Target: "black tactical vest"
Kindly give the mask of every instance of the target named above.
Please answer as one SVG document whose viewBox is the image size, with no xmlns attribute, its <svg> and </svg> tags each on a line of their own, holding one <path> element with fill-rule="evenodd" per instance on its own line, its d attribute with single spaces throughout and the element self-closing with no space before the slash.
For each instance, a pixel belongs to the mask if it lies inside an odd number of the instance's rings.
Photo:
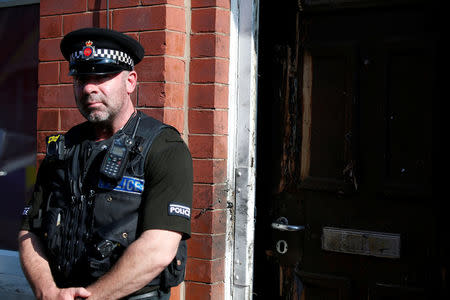
<svg viewBox="0 0 450 300">
<path fill-rule="evenodd" d="M 109 140 L 95 143 L 89 140 L 91 132 L 87 122 L 74 127 L 63 136 L 64 151 L 60 150 L 57 155 L 48 153 L 46 158 L 55 170 L 54 177 L 49 179 L 49 188 L 51 192 L 48 198 L 46 210 L 43 215 L 42 228 L 43 239 L 47 247 L 47 253 L 54 278 L 59 287 L 76 286 L 86 286 L 108 271 L 121 255 L 127 246 L 136 240 L 139 211 L 144 184 L 144 170 L 145 160 L 154 139 L 165 128 L 175 129 L 139 112 L 126 125 Z M 113 181 L 100 174 L 100 167 L 113 138 L 121 135 L 134 136 L 130 153 L 126 165 L 125 173 L 120 181 Z M 183 239 L 180 244 L 177 254 L 172 263 L 156 278 L 148 285 L 158 285 L 165 290 L 180 283 L 184 278 L 186 258 L 186 243 Z"/>
</svg>

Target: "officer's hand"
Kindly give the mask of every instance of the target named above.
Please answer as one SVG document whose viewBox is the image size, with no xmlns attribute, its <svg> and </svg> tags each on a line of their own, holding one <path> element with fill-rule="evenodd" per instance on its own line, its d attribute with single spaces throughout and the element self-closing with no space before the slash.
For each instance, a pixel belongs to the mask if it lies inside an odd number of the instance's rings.
<svg viewBox="0 0 450 300">
<path fill-rule="evenodd" d="M 56 288 L 49 291 L 48 290 L 48 294 L 44 295 L 42 299 L 45 300 L 68 300 L 81 299 L 88 298 L 91 294 L 89 291 L 84 288 L 80 287 L 74 287 L 72 288 L 64 288 L 62 289 Z"/>
</svg>

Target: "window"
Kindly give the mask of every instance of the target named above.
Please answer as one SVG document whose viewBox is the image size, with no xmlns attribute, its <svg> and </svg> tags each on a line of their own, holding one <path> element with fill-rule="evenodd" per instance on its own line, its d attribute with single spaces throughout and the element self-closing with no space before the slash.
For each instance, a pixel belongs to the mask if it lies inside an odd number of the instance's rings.
<svg viewBox="0 0 450 300">
<path fill-rule="evenodd" d="M 0 0 L 0 39 L 2 43 L 0 50 L 0 168 L 0 229 L 0 249 L 17 250 L 17 244 L 16 239 L 25 199 L 30 196 L 34 175 L 34 159 L 36 151 L 36 112 L 37 108 L 38 68 L 39 18 L 39 4 L 17 6 L 21 4 L 37 3 L 39 1 L 8 1 Z"/>
</svg>

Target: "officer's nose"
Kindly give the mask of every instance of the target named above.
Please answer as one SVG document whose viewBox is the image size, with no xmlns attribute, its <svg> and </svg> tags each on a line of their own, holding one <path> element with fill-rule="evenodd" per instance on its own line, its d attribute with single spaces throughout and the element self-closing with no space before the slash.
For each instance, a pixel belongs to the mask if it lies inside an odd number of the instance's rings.
<svg viewBox="0 0 450 300">
<path fill-rule="evenodd" d="M 98 89 L 96 84 L 93 82 L 88 82 L 83 85 L 83 89 L 84 93 L 90 94 L 95 93 L 96 93 Z"/>
<path fill-rule="evenodd" d="M 98 80 L 93 76 L 82 76 L 75 79 L 76 80 L 75 85 L 76 83 L 77 88 L 83 91 L 83 93 L 89 94 L 94 93 L 98 90 Z"/>
</svg>

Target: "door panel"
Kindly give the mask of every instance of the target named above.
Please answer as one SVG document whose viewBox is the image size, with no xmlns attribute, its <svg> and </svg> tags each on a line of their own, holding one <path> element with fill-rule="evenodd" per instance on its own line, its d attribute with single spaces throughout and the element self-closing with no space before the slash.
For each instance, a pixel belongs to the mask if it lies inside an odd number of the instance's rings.
<svg viewBox="0 0 450 300">
<path fill-rule="evenodd" d="M 415 288 L 393 285 L 378 284 L 370 289 L 369 299 L 380 300 L 398 300 L 396 299 L 405 300 L 419 300 L 427 298 L 426 294 L 423 288 Z"/>
<path fill-rule="evenodd" d="M 427 100 L 433 97 L 435 67 L 433 45 L 432 41 L 418 41 L 411 45 L 397 43 L 397 45 L 386 45 L 385 55 L 386 71 L 386 90 L 387 98 L 385 118 L 386 136 L 386 150 L 385 154 L 386 162 L 385 180 L 386 188 L 397 188 L 405 191 L 423 192 L 431 186 L 431 142 L 432 106 Z"/>
<path fill-rule="evenodd" d="M 258 117 L 257 190 L 257 208 L 254 299 L 438 299 L 443 289 L 431 289 L 440 284 L 440 272 L 445 269 L 444 263 L 437 260 L 440 248 L 438 233 L 449 234 L 447 229 L 438 228 L 440 203 L 432 195 L 433 110 L 436 102 L 438 76 L 436 59 L 439 29 L 433 27 L 430 11 L 415 6 L 325 10 L 312 12 L 305 8 L 294 13 L 262 3 L 261 13 L 260 74 Z M 271 29 L 264 25 L 264 6 L 271 16 L 282 15 L 285 19 Z M 291 225 L 304 225 L 304 230 L 283 232 L 270 225 L 280 220 Z M 286 25 L 296 30 L 276 35 Z"/>
<path fill-rule="evenodd" d="M 350 139 L 351 137 L 354 64 L 355 50 L 353 46 L 334 45 L 316 45 L 305 50 L 304 55 L 303 80 L 303 98 L 301 164 L 301 188 L 306 188 L 335 191 L 345 189 L 343 169 L 347 166 L 351 168 L 352 155 Z"/>
<path fill-rule="evenodd" d="M 317 299 L 344 300 L 349 299 L 351 290 L 351 282 L 349 278 L 339 277 L 320 274 L 311 273 L 300 271 L 298 274 L 302 279 L 304 286 L 304 291 L 303 295 L 304 299 Z"/>
</svg>

